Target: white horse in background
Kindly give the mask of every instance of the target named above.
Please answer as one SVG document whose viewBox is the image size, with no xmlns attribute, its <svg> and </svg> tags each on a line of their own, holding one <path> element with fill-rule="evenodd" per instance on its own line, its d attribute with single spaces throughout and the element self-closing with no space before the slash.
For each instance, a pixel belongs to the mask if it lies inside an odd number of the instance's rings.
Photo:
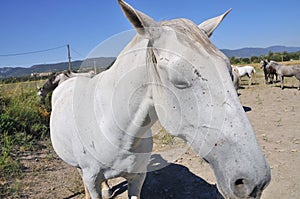
<svg viewBox="0 0 300 199">
<path fill-rule="evenodd" d="M 249 86 L 252 85 L 252 79 L 253 77 L 256 73 L 256 71 L 254 67 L 252 66 L 232 66 L 234 71 L 236 71 L 239 76 L 239 80 L 241 77 L 248 76 L 249 78 Z"/>
<path fill-rule="evenodd" d="M 215 173 L 218 188 L 225 198 L 259 198 L 263 190 L 270 181 L 270 169 L 256 140 L 253 129 L 240 103 L 229 72 L 231 70 L 228 58 L 211 43 L 209 37 L 228 12 L 220 16 L 206 21 L 198 26 L 186 19 L 177 19 L 161 22 L 157 22 L 147 15 L 136 10 L 123 1 L 118 1 L 125 15 L 137 31 L 137 35 L 122 51 L 113 65 L 110 69 L 99 74 L 92 78 L 82 77 L 71 78 L 64 82 L 54 90 L 52 100 L 52 111 L 50 125 L 50 133 L 53 146 L 59 157 L 69 164 L 79 169 L 86 188 L 86 196 L 95 199 L 102 198 L 100 184 L 104 184 L 108 178 L 123 177 L 128 180 L 128 198 L 133 199 L 139 199 L 141 190 L 145 178 L 153 144 L 151 126 L 158 120 L 169 133 L 185 140 L 199 156 L 205 159 L 211 166 Z"/>
</svg>

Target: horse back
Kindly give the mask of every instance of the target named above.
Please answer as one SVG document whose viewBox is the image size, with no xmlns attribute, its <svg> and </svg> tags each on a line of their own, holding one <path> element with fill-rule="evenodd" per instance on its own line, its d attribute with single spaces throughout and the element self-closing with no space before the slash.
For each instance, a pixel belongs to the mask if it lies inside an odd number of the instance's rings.
<svg viewBox="0 0 300 199">
<path fill-rule="evenodd" d="M 300 65 L 294 65 L 292 66 L 282 66 L 279 71 L 280 74 L 284 76 L 290 77 L 293 76 L 297 76 L 295 75 L 300 74 Z"/>
</svg>

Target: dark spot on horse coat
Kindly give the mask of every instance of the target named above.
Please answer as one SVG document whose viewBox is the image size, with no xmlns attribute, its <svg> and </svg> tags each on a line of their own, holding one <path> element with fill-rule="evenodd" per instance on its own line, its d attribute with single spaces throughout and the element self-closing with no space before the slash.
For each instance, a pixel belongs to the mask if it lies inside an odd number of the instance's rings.
<svg viewBox="0 0 300 199">
<path fill-rule="evenodd" d="M 91 148 L 95 149 L 94 141 L 93 140 L 90 146 Z"/>
<path fill-rule="evenodd" d="M 195 68 L 193 70 L 194 73 L 197 77 L 202 79 L 202 81 L 209 81 L 205 78 L 203 78 L 199 71 Z"/>
</svg>

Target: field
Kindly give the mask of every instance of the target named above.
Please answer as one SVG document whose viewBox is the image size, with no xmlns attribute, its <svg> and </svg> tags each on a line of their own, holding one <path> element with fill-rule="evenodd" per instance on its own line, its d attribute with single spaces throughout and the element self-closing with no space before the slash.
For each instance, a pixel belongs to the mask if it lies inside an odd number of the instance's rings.
<svg viewBox="0 0 300 199">
<path fill-rule="evenodd" d="M 279 84 L 265 85 L 262 71 L 257 66 L 257 74 L 252 86 L 247 86 L 247 78 L 242 78 L 242 87 L 239 91 L 241 103 L 248 109 L 247 114 L 256 133 L 257 139 L 271 167 L 272 181 L 263 194 L 262 199 L 298 199 L 300 194 L 300 122 L 300 91 L 297 90 L 298 82 L 295 78 L 285 78 L 286 89 L 281 90 Z M 169 136 L 157 122 L 153 127 L 155 146 L 153 154 L 153 159 L 162 163 L 170 162 L 168 166 L 160 170 L 148 173 L 147 178 L 142 191 L 142 198 L 198 198 L 205 199 L 222 198 L 215 187 L 215 181 L 213 173 L 209 166 L 202 160 L 187 146 L 181 140 Z M 22 165 L 21 174 L 5 180 L 0 181 L 0 184 L 2 192 L 0 198 L 84 198 L 83 194 L 84 190 L 77 170 L 67 165 L 57 157 L 52 148 L 49 139 L 44 138 L 37 147 L 19 155 L 18 159 Z M 114 188 L 116 194 L 116 198 L 126 198 L 126 182 L 122 179 L 116 179 L 109 182 Z M 10 89 L 2 86 L 2 93 Z M 16 89 L 16 86 L 9 85 L 13 88 Z"/>
</svg>

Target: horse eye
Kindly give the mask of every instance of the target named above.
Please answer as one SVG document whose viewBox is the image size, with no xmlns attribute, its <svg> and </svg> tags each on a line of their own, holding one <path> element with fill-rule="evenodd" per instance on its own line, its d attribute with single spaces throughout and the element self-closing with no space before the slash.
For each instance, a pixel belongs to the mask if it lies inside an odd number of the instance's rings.
<svg viewBox="0 0 300 199">
<path fill-rule="evenodd" d="M 172 83 L 174 84 L 174 86 L 179 89 L 184 89 L 188 88 L 192 86 L 192 84 L 186 81 L 176 81 Z"/>
</svg>

